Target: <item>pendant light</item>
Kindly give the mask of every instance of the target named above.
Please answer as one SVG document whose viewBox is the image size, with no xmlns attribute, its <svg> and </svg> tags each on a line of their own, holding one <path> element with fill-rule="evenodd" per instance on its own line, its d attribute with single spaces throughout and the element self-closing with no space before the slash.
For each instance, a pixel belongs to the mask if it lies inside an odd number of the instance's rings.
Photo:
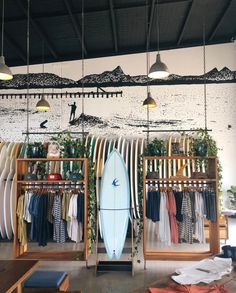
<svg viewBox="0 0 236 293">
<path fill-rule="evenodd" d="M 147 40 L 146 55 L 146 82 L 147 94 L 147 98 L 144 100 L 143 105 L 144 108 L 147 108 L 147 111 L 149 111 L 149 108 L 153 108 L 157 107 L 157 105 L 154 99 L 152 98 L 150 90 L 148 74 L 149 64 L 149 45 L 148 47 L 149 42 Z M 148 1 L 146 0 L 146 25 L 147 37 L 148 35 L 148 27 L 149 29 L 148 20 Z M 149 112 L 148 115 L 149 117 Z"/>
<path fill-rule="evenodd" d="M 152 98 L 150 90 L 148 74 L 149 64 L 149 40 L 147 41 L 146 52 L 146 83 L 147 97 L 144 101 L 143 103 L 143 107 L 147 109 L 147 144 L 149 144 L 149 128 L 150 124 L 149 113 L 149 109 L 157 107 L 157 105 L 154 99 Z M 148 31 L 149 27 L 148 20 L 148 0 L 146 0 L 146 27 L 147 37 L 148 35 Z"/>
<path fill-rule="evenodd" d="M 42 111 L 46 111 L 50 110 L 50 106 L 48 102 L 45 98 L 46 98 L 48 97 L 44 95 L 44 88 L 43 86 L 42 96 L 41 94 L 41 99 L 37 102 L 36 107 L 37 110 Z M 43 75 L 44 73 L 44 43 L 43 41 L 42 48 L 42 57 L 43 71 Z"/>
<path fill-rule="evenodd" d="M 157 50 L 158 52 L 156 57 L 156 61 L 151 67 L 149 71 L 148 77 L 154 79 L 163 79 L 168 77 L 169 76 L 169 72 L 168 68 L 165 63 L 161 62 L 161 59 L 159 51 L 160 51 L 159 46 L 159 23 L 158 4 L 158 0 L 157 0 L 156 5 L 156 10 L 157 34 Z"/>
<path fill-rule="evenodd" d="M 144 109 L 145 108 L 153 108 L 157 107 L 157 105 L 155 101 L 152 97 L 150 92 L 148 90 L 147 97 L 144 101 L 143 104 Z"/>
<path fill-rule="evenodd" d="M 6 0 L 1 0 L 3 1 L 2 4 L 2 39 L 1 48 L 0 65 L 0 80 L 9 80 L 13 79 L 13 76 L 11 71 L 9 67 L 5 64 L 4 51 L 4 9 L 5 11 L 4 2 Z"/>
</svg>

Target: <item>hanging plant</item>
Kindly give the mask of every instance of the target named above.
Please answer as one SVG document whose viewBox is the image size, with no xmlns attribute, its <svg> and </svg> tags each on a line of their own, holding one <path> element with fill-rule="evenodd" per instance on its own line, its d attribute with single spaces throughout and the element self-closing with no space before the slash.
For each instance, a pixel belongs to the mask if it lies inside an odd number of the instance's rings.
<svg viewBox="0 0 236 293">
<path fill-rule="evenodd" d="M 93 251 L 93 247 L 96 241 L 97 217 L 97 207 L 96 190 L 95 186 L 96 182 L 95 177 L 95 165 L 93 162 L 89 162 L 88 169 L 88 234 L 89 252 L 92 253 Z M 91 138 L 89 138 L 87 142 L 87 146 L 84 146 L 84 156 L 88 158 L 89 158 L 90 152 L 90 146 Z"/>
<path fill-rule="evenodd" d="M 197 156 L 209 156 L 218 157 L 218 153 L 219 149 L 216 142 L 212 136 L 206 131 L 203 129 L 198 129 L 197 134 L 197 138 L 193 137 L 193 141 L 191 149 L 191 154 Z M 217 162 L 218 184 L 219 201 L 220 207 L 220 212 L 222 209 L 222 178 L 223 180 L 222 171 L 222 167 L 221 163 L 218 158 Z M 196 168 L 199 170 L 200 166 L 204 165 L 207 171 L 208 165 L 208 159 L 203 158 L 197 159 L 196 162 Z"/>
</svg>

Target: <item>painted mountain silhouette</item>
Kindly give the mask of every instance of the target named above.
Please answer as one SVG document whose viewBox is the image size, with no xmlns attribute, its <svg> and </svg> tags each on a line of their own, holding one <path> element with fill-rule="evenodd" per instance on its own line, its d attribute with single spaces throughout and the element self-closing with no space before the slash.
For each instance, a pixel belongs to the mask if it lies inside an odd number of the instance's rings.
<svg viewBox="0 0 236 293">
<path fill-rule="evenodd" d="M 123 71 L 120 66 L 117 66 L 114 70 L 110 71 L 106 71 L 100 74 L 93 74 L 85 76 L 84 78 L 79 80 L 78 83 L 80 85 L 84 84 L 85 87 L 93 87 L 95 86 L 106 87 L 113 86 L 111 87 L 123 85 L 124 86 L 129 85 L 127 86 L 135 85 L 136 83 L 130 75 L 126 75 Z"/>
<path fill-rule="evenodd" d="M 77 83 L 71 79 L 63 78 L 51 73 L 30 73 L 29 76 L 29 88 L 64 88 L 77 87 Z M 23 89 L 27 88 L 27 75 L 25 74 L 16 74 L 12 80 L 8 81 L 0 81 L 0 88 L 3 89 Z"/>
<path fill-rule="evenodd" d="M 146 75 L 142 75 L 132 76 L 125 74 L 120 66 L 117 66 L 113 71 L 106 71 L 100 74 L 91 74 L 86 76 L 82 79 L 75 81 L 71 79 L 63 78 L 51 73 L 31 73 L 29 76 L 29 88 L 79 88 L 83 85 L 86 87 L 111 87 L 134 86 L 145 86 L 147 82 L 147 78 Z M 203 84 L 205 77 L 207 83 L 236 83 L 236 71 L 231 71 L 229 68 L 225 67 L 223 69 L 219 70 L 215 67 L 204 75 L 189 75 L 183 76 L 175 74 L 170 74 L 168 78 L 163 80 L 156 80 L 148 79 L 149 85 L 166 85 L 189 84 Z M 12 81 L 0 81 L 0 89 L 27 89 L 27 74 L 15 74 Z"/>
</svg>

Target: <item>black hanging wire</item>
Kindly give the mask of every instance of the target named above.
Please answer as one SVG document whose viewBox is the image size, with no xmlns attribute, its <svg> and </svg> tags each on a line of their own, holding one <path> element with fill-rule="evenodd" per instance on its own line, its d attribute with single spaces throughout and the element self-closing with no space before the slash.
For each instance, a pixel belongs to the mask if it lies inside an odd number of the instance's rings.
<svg viewBox="0 0 236 293">
<path fill-rule="evenodd" d="M 45 70 L 44 57 L 44 41 L 42 41 L 42 63 L 43 77 L 44 75 Z M 42 91 L 42 96 L 44 96 L 44 85 Z"/>
<path fill-rule="evenodd" d="M 149 94 L 149 77 L 148 77 L 150 61 L 149 58 L 149 39 L 148 39 L 146 43 L 146 85 L 147 93 L 146 98 L 148 98 Z M 146 30 L 146 34 L 148 38 L 149 38 L 148 32 L 149 28 L 149 18 L 148 11 L 149 13 L 148 4 L 148 0 L 146 0 L 146 8 L 145 6 L 146 12 L 145 22 Z M 149 108 L 147 105 L 147 146 L 149 143 L 149 126 L 150 128 L 149 121 Z"/>
<path fill-rule="evenodd" d="M 1 48 L 1 56 L 4 56 L 4 25 L 5 9 L 5 0 L 3 0 L 2 5 L 2 33 Z"/>
<path fill-rule="evenodd" d="M 84 53 L 84 0 L 82 0 L 81 23 L 82 21 L 81 30 L 82 30 L 81 37 L 81 45 L 82 53 L 81 51 L 82 57 L 82 152 L 85 156 L 85 154 L 84 146 L 85 140 L 84 134 L 85 136 L 84 129 L 84 56 L 85 58 Z"/>
<path fill-rule="evenodd" d="M 159 55 L 160 47 L 160 34 L 159 21 L 159 17 L 158 4 L 158 0 L 156 2 L 156 25 L 157 41 L 157 51 Z"/>
<path fill-rule="evenodd" d="M 206 39 L 205 33 L 206 27 L 206 23 L 205 12 L 206 8 L 204 7 L 203 24 L 203 62 L 204 80 L 204 120 L 205 132 L 207 132 L 207 97 L 206 80 Z"/>
<path fill-rule="evenodd" d="M 29 61 L 30 43 L 30 27 L 29 29 L 30 23 L 30 0 L 28 0 L 27 15 L 27 112 L 27 119 L 26 132 L 26 136 L 25 140 L 28 145 L 29 143 L 29 97 L 29 84 L 30 80 L 29 75 Z"/>
</svg>

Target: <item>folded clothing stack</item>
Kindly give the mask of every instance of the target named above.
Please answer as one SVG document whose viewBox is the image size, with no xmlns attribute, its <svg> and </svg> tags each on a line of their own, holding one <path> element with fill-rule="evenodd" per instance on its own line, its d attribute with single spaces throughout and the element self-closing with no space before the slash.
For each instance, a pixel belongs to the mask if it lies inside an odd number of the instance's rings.
<svg viewBox="0 0 236 293">
<path fill-rule="evenodd" d="M 189 267 L 176 270 L 176 273 L 180 275 L 176 276 L 172 276 L 173 280 L 180 284 L 197 284 L 201 282 L 208 284 L 215 280 L 217 280 L 221 279 L 223 275 L 229 274 L 232 270 L 232 259 L 230 258 L 222 258 L 216 257 L 213 259 L 205 259 Z"/>
</svg>

